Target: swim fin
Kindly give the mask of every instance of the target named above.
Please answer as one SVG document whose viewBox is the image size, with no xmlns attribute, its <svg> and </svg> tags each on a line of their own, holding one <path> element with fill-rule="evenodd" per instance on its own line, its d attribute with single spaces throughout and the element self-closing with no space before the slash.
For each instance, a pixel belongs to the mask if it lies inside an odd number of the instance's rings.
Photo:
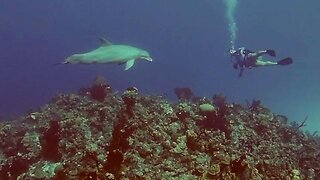
<svg viewBox="0 0 320 180">
<path fill-rule="evenodd" d="M 274 57 L 276 56 L 276 54 L 274 50 L 269 49 L 265 51 L 267 52 L 266 53 L 271 56 Z"/>
<path fill-rule="evenodd" d="M 281 60 L 276 63 L 279 65 L 288 65 L 293 63 L 293 60 L 289 57 L 286 58 Z"/>
</svg>

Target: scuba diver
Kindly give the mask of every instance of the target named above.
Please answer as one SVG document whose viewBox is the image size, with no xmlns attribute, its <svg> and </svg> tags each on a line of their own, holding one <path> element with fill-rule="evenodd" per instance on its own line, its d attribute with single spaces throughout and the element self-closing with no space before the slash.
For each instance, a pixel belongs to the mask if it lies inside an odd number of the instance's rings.
<svg viewBox="0 0 320 180">
<path fill-rule="evenodd" d="M 275 57 L 276 55 L 275 51 L 273 50 L 263 50 L 255 52 L 244 48 L 245 47 L 242 47 L 237 50 L 233 49 L 230 49 L 229 54 L 230 52 L 231 57 L 235 57 L 235 62 L 233 62 L 233 68 L 237 70 L 240 66 L 240 70 L 239 77 L 241 77 L 245 68 L 249 68 L 250 69 L 253 67 L 269 66 L 280 65 L 288 65 L 293 63 L 293 60 L 289 57 L 288 57 L 277 62 L 271 61 L 266 60 L 262 58 L 262 55 L 267 54 L 270 56 Z"/>
</svg>

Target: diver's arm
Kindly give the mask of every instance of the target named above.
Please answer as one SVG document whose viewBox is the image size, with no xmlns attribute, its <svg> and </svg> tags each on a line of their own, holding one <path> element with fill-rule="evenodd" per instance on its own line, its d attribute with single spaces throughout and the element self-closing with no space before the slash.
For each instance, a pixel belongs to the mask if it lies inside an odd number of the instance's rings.
<svg viewBox="0 0 320 180">
<path fill-rule="evenodd" d="M 239 78 L 242 77 L 244 70 L 246 69 L 242 67 L 241 68 L 238 76 Z"/>
<path fill-rule="evenodd" d="M 237 70 L 238 68 L 238 63 L 234 63 L 233 66 L 233 68 Z"/>
</svg>

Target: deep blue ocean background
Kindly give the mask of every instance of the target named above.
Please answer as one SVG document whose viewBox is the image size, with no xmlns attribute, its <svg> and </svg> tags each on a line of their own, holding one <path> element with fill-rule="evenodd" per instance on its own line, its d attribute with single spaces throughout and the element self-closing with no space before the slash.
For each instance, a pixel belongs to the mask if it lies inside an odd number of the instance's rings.
<svg viewBox="0 0 320 180">
<path fill-rule="evenodd" d="M 320 61 L 319 57 L 320 49 L 320 0 L 303 1 L 299 0 L 284 1 L 240 0 L 235 15 L 238 28 L 236 44 L 253 50 L 266 49 L 274 49 L 277 53 L 275 61 L 291 55 L 295 63 L 286 67 L 270 67 L 246 70 L 243 78 L 238 78 L 238 72 L 233 69 L 227 52 L 230 47 L 228 25 L 225 15 L 225 5 L 222 0 L 111 0 L 56 0 L 52 1 L 34 0 L 3 0 L 0 4 L 0 114 L 3 119 L 20 115 L 30 109 L 35 109 L 44 105 L 57 93 L 77 92 L 79 88 L 90 85 L 93 79 L 98 75 L 104 75 L 113 88 L 121 92 L 130 86 L 136 86 L 142 94 L 166 95 L 171 99 L 175 98 L 173 88 L 178 87 L 190 87 L 197 95 L 211 98 L 213 94 L 222 93 L 226 95 L 229 101 L 244 104 L 246 100 L 258 99 L 274 112 L 285 115 L 292 121 L 301 122 L 308 114 L 307 129 L 311 131 L 320 130 L 320 89 L 319 76 Z M 69 55 L 98 48 L 100 37 L 105 37 L 115 44 L 129 44 L 149 51 L 155 62 L 137 62 L 132 70 L 124 71 L 124 66 L 110 65 L 66 65 L 56 66 L 52 64 L 63 61 Z"/>
</svg>

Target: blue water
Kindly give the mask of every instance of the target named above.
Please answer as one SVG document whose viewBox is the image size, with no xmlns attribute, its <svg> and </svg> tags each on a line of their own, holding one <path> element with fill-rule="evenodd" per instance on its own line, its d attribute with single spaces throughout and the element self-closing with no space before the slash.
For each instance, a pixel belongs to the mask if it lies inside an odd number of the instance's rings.
<svg viewBox="0 0 320 180">
<path fill-rule="evenodd" d="M 320 61 L 318 57 L 320 46 L 320 14 L 319 9 L 320 1 L 316 0 L 303 1 L 299 0 L 284 1 L 240 0 L 235 15 L 238 28 L 236 45 L 255 50 L 270 48 L 276 50 L 278 57 L 273 60 L 291 56 L 294 60 L 294 64 L 286 67 L 270 67 L 246 70 L 243 78 L 237 78 L 238 72 L 233 69 L 227 52 L 230 47 L 228 25 L 225 15 L 225 5 L 223 1 L 211 0 L 152 0 L 97 0 L 93 1 L 81 0 L 57 0 L 53 1 L 31 0 L 13 0 L 11 1 L 2 1 L 0 7 L 0 116 L 7 117 L 17 116 L 30 109 L 35 109 L 44 105 L 57 93 L 76 92 L 80 87 L 88 86 L 97 75 L 104 75 L 113 87 L 121 92 L 129 86 L 135 86 L 144 94 L 166 94 L 171 100 L 174 96 L 173 88 L 178 87 L 190 87 L 197 95 L 211 98 L 213 94 L 222 92 L 228 97 L 228 101 L 245 104 L 245 100 L 259 99 L 274 112 L 288 116 L 291 121 L 302 121 L 308 114 L 307 129 L 312 131 L 320 130 L 320 92 L 319 75 Z M 69 65 L 53 66 L 52 64 L 63 61 L 68 55 L 87 51 L 99 47 L 99 37 L 105 37 L 115 44 L 130 44 L 149 51 L 155 62 L 150 63 L 146 62 L 137 62 L 132 70 L 123 71 L 124 67 L 116 65 Z"/>
</svg>

